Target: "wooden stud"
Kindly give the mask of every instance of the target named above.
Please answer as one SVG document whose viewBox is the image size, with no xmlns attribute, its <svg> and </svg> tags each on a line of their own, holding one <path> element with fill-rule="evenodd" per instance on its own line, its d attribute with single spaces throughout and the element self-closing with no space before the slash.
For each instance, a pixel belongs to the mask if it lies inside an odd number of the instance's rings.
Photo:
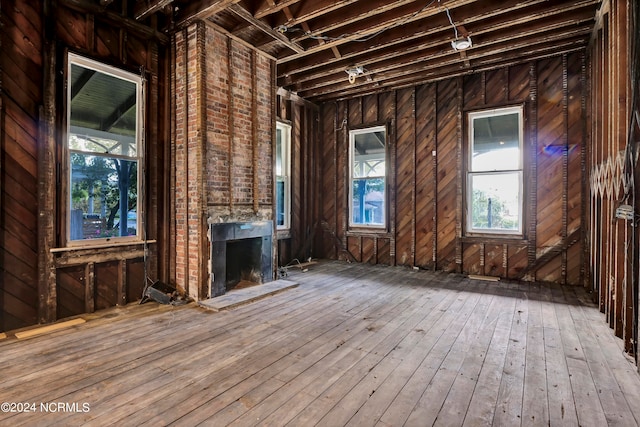
<svg viewBox="0 0 640 427">
<path fill-rule="evenodd" d="M 86 47 L 89 52 L 92 53 L 95 51 L 95 16 L 92 14 L 87 14 L 86 19 Z"/>
<path fill-rule="evenodd" d="M 457 177 L 456 182 L 457 186 L 456 193 L 456 241 L 455 245 L 456 255 L 456 269 L 458 273 L 462 273 L 462 241 L 463 203 L 463 170 L 464 166 L 463 157 L 463 95 L 462 91 L 463 83 L 463 77 L 458 77 L 456 91 L 456 104 L 457 110 L 456 114 L 457 122 L 456 131 L 457 135 L 456 156 L 456 173 Z"/>
<path fill-rule="evenodd" d="M 40 323 L 46 323 L 54 321 L 56 317 L 56 275 L 53 255 L 49 250 L 54 247 L 56 234 L 55 225 L 56 217 L 55 213 L 56 199 L 56 173 L 55 169 L 56 137 L 56 121 L 57 117 L 56 106 L 56 45 L 54 41 L 48 39 L 44 42 L 43 51 L 44 76 L 43 103 L 40 116 L 42 118 L 39 128 L 40 139 L 42 143 L 38 144 L 38 168 L 40 176 L 38 183 L 38 253 L 38 318 Z"/>
<path fill-rule="evenodd" d="M 85 272 L 84 276 L 85 282 L 85 293 L 84 297 L 85 303 L 85 312 L 90 313 L 95 312 L 95 303 L 94 299 L 95 291 L 95 264 L 92 262 L 90 262 L 85 265 Z M 120 287 L 120 281 L 115 285 Z"/>
<path fill-rule="evenodd" d="M 569 137 L 568 133 L 569 121 L 568 105 L 569 101 L 568 84 L 568 61 L 567 54 L 562 54 L 562 111 L 564 124 L 563 129 L 562 172 L 562 239 L 566 240 L 568 233 L 568 212 L 569 208 L 568 204 L 569 182 Z M 561 256 L 561 279 L 563 284 L 567 284 L 567 250 L 563 250 Z"/>
<path fill-rule="evenodd" d="M 537 117 L 538 113 L 538 89 L 536 63 L 532 62 L 530 65 L 530 84 L 529 99 L 531 104 L 529 119 L 529 144 L 528 148 L 529 166 L 529 179 L 527 179 L 529 185 L 528 222 L 529 231 L 528 240 L 528 264 L 533 265 L 536 260 L 537 241 L 536 237 L 537 215 L 537 158 L 538 144 L 537 135 L 538 121 Z"/>
<path fill-rule="evenodd" d="M 417 190 L 417 121 L 417 106 L 416 95 L 417 87 L 414 87 L 411 92 L 411 99 L 412 111 L 411 111 L 413 123 L 413 148 L 411 152 L 412 157 L 411 162 L 412 167 L 411 182 L 411 211 L 412 215 L 411 222 L 411 265 L 416 266 L 416 240 L 417 226 L 416 222 L 417 214 L 416 204 Z"/>
<path fill-rule="evenodd" d="M 258 172 L 259 156 L 259 139 L 258 126 L 259 122 L 257 100 L 258 95 L 257 72 L 257 55 L 255 50 L 251 50 L 251 87 L 252 105 L 252 149 L 253 191 L 253 209 L 255 214 L 258 214 L 259 210 L 259 196 L 260 192 L 259 187 L 259 176 Z"/>
<path fill-rule="evenodd" d="M 127 293 L 127 261 L 123 259 L 118 262 L 117 269 L 117 297 L 118 305 L 125 305 L 127 301 L 126 297 Z M 148 280 L 145 276 L 144 281 Z"/>
</svg>

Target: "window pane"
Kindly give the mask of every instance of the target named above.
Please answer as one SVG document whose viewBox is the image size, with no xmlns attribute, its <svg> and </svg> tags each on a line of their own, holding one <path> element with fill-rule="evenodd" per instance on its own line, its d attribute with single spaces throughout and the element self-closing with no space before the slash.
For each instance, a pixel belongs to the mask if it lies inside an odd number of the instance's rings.
<svg viewBox="0 0 640 427">
<path fill-rule="evenodd" d="M 291 192 L 290 175 L 291 161 L 291 126 L 277 121 L 276 126 L 275 157 L 276 155 L 276 180 L 275 197 L 276 209 L 275 218 L 277 229 L 282 230 L 290 228 Z"/>
<path fill-rule="evenodd" d="M 120 135 L 97 131 L 84 128 L 71 127 L 71 132 L 69 138 L 69 147 L 71 150 L 105 154 L 110 154 L 122 156 L 135 157 L 137 153 L 135 141 L 132 137 L 124 137 Z"/>
<path fill-rule="evenodd" d="M 358 134 L 354 135 L 353 158 L 353 178 L 372 177 L 384 177 L 386 172 L 385 163 L 385 132 L 381 131 Z"/>
<path fill-rule="evenodd" d="M 276 175 L 283 175 L 283 152 L 282 133 L 283 135 L 282 129 L 278 128 L 276 130 Z"/>
<path fill-rule="evenodd" d="M 121 236 L 137 236 L 137 162 L 107 157 L 71 153 L 71 174 L 70 191 L 71 203 L 70 236 L 71 240 L 105 238 Z"/>
<path fill-rule="evenodd" d="M 69 138 L 69 148 L 76 150 L 136 157 L 137 149 L 136 139 L 137 123 L 137 87 L 136 83 L 76 64 L 71 64 L 70 101 L 70 133 L 76 137 Z"/>
<path fill-rule="evenodd" d="M 373 178 L 371 179 L 354 179 L 352 182 L 352 223 L 359 225 L 385 225 L 385 182 L 384 178 Z"/>
<path fill-rule="evenodd" d="M 471 171 L 515 170 L 520 168 L 520 134 L 519 113 L 513 113 L 486 117 L 474 118 L 472 123 L 473 129 L 473 141 L 471 165 Z"/>
<path fill-rule="evenodd" d="M 281 178 L 277 178 L 276 185 L 276 225 L 280 226 L 284 226 L 286 224 L 285 219 L 285 181 Z"/>
<path fill-rule="evenodd" d="M 520 202 L 521 172 L 513 173 L 487 174 L 472 174 L 470 178 L 471 193 L 471 225 L 473 229 L 520 231 L 520 217 L 519 212 Z"/>
</svg>

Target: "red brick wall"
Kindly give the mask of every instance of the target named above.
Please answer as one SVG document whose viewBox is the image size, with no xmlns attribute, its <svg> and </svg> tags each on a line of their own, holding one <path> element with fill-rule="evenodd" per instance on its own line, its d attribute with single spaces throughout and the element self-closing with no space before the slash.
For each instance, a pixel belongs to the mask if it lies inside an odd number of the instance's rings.
<svg viewBox="0 0 640 427">
<path fill-rule="evenodd" d="M 175 43 L 175 164 L 175 238 L 176 242 L 175 265 L 175 285 L 185 288 L 192 297 L 199 299 L 208 297 L 209 255 L 207 236 L 208 222 L 271 220 L 273 215 L 273 158 L 272 153 L 273 125 L 273 85 L 272 61 L 201 22 L 176 34 Z"/>
</svg>

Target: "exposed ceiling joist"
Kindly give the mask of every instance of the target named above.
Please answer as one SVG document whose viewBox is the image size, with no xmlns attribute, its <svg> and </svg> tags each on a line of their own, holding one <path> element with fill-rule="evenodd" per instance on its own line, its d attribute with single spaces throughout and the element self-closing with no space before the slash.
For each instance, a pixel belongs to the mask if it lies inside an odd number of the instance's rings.
<svg viewBox="0 0 640 427">
<path fill-rule="evenodd" d="M 239 2 L 241 0 L 200 0 L 196 1 L 190 1 L 181 9 L 179 8 L 177 12 L 176 26 L 179 28 L 186 26 L 195 21 L 204 19 L 221 11 L 230 6 Z"/>
<path fill-rule="evenodd" d="M 135 7 L 134 12 L 134 19 L 141 20 L 152 14 L 161 10 L 172 3 L 174 0 L 138 0 Z"/>
<path fill-rule="evenodd" d="M 584 49 L 596 23 L 601 0 L 326 0 L 171 0 L 175 13 L 170 18 L 174 28 L 181 28 L 198 19 L 203 19 L 230 36 L 264 53 L 268 57 L 276 59 L 277 84 L 313 102 L 317 102 L 398 88 L 433 80 L 529 61 L 538 58 Z M 160 5 L 170 0 L 138 0 L 136 16 L 164 13 Z M 451 41 L 470 37 L 472 44 L 467 50 L 454 50 Z M 360 66 L 364 72 L 351 84 L 345 70 Z M 83 0 L 58 0 L 68 2 Z"/>
<path fill-rule="evenodd" d="M 250 13 L 240 6 L 235 3 L 227 8 L 232 12 L 245 20 L 252 25 L 271 37 L 280 41 L 289 48 L 298 53 L 303 53 L 304 49 L 295 42 L 291 41 L 280 32 L 273 29 L 263 22 L 253 17 Z"/>
</svg>

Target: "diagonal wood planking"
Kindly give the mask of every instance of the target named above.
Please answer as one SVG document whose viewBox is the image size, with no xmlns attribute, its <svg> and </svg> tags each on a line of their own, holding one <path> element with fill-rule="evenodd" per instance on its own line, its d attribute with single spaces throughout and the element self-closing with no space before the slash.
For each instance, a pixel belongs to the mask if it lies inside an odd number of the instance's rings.
<svg viewBox="0 0 640 427">
<path fill-rule="evenodd" d="M 436 224 L 434 220 L 435 216 L 435 159 L 432 152 L 436 149 L 436 84 L 428 84 L 416 88 L 416 132 L 415 154 L 416 158 L 415 171 L 415 265 L 426 267 L 434 267 L 434 253 L 435 249 L 434 240 Z"/>
<path fill-rule="evenodd" d="M 396 92 L 396 102 L 398 106 L 396 122 L 397 128 L 397 144 L 396 167 L 397 173 L 396 178 L 397 192 L 396 215 L 396 231 L 397 235 L 396 254 L 396 264 L 414 266 L 415 249 L 414 245 L 415 227 L 415 176 L 416 172 L 415 161 L 415 145 L 416 141 L 415 130 L 415 89 L 404 89 Z"/>
</svg>

